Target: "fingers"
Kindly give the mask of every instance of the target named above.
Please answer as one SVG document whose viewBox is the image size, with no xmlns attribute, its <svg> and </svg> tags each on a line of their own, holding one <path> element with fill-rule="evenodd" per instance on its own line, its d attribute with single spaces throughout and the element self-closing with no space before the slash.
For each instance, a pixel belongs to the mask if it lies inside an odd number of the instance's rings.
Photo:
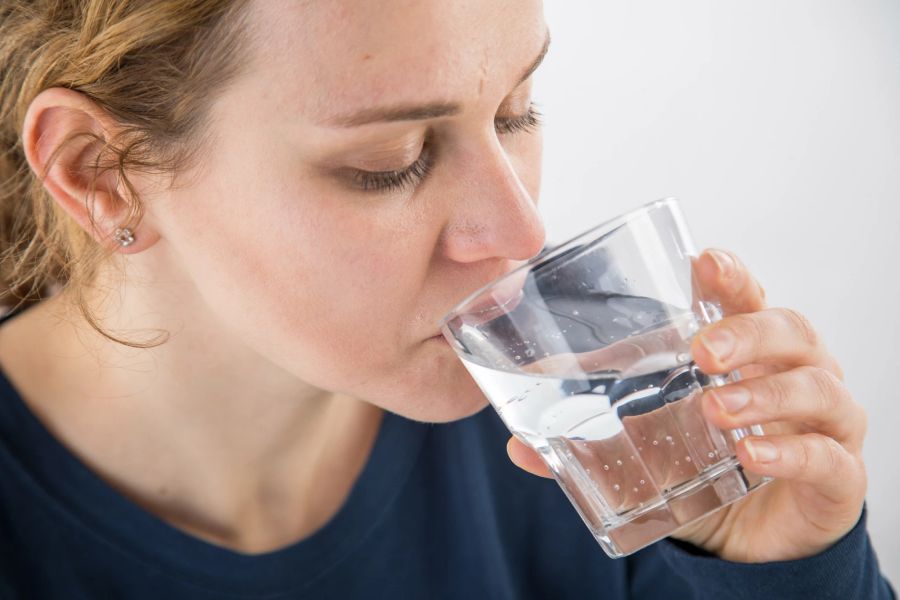
<svg viewBox="0 0 900 600">
<path fill-rule="evenodd" d="M 542 477 L 551 478 L 552 476 L 546 465 L 536 452 L 513 435 L 508 442 L 507 447 L 508 454 L 512 462 L 517 466 L 528 472 Z"/>
<path fill-rule="evenodd" d="M 831 371 L 838 379 L 843 379 L 843 373 L 837 362 L 826 350 L 823 342 L 808 320 L 797 311 L 785 308 L 769 308 L 750 314 L 738 314 L 730 316 L 707 326 L 697 334 L 691 344 L 691 352 L 694 359 L 703 371 L 709 373 L 723 373 L 752 363 L 779 364 L 789 367 L 805 365 L 817 366 Z"/>
<path fill-rule="evenodd" d="M 721 249 L 706 249 L 698 257 L 691 259 L 701 287 L 705 295 L 718 298 L 725 315 L 754 312 L 766 308 L 765 291 L 735 254 Z"/>
<path fill-rule="evenodd" d="M 862 460 L 849 452 L 833 438 L 819 433 L 808 433 L 800 435 L 769 435 L 762 437 L 750 437 L 742 439 L 737 445 L 738 458 L 746 469 L 756 473 L 815 485 L 817 491 L 836 504 L 855 500 L 865 488 L 865 471 Z"/>
<path fill-rule="evenodd" d="M 718 427 L 728 429 L 778 421 L 797 422 L 833 437 L 852 451 L 860 451 L 867 427 L 865 411 L 853 398 L 846 386 L 828 370 L 810 366 L 803 366 L 785 372 L 750 379 L 707 390 L 702 397 L 704 415 Z"/>
</svg>

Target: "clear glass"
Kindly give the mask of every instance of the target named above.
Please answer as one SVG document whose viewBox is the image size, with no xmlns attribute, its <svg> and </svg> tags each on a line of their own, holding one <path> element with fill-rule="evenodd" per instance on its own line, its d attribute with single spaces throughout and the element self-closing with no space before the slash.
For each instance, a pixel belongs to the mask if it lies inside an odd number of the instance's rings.
<svg viewBox="0 0 900 600">
<path fill-rule="evenodd" d="M 537 256 L 469 296 L 440 321 L 442 333 L 514 436 L 536 450 L 601 546 L 611 558 L 625 556 L 742 497 L 771 479 L 744 472 L 735 455 L 735 442 L 748 434 L 762 435 L 760 426 L 722 431 L 703 418 L 699 401 L 702 390 L 739 380 L 738 372 L 707 376 L 693 363 L 689 348 L 696 331 L 722 317 L 720 303 L 703 292 L 692 268 L 697 256 L 678 200 L 659 199 L 597 226 Z"/>
</svg>

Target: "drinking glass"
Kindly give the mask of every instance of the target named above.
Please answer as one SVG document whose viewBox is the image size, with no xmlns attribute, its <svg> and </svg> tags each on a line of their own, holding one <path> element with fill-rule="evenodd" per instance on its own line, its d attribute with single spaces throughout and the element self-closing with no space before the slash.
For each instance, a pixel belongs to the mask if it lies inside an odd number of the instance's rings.
<svg viewBox="0 0 900 600">
<path fill-rule="evenodd" d="M 746 495 L 771 479 L 744 471 L 735 455 L 735 442 L 746 435 L 763 435 L 760 425 L 721 431 L 702 416 L 700 398 L 704 390 L 739 380 L 738 372 L 710 376 L 699 369 L 690 356 L 691 339 L 703 327 L 723 317 L 720 303 L 702 290 L 694 270 L 697 255 L 677 198 L 665 198 L 642 206 L 599 225 L 535 257 L 468 296 L 442 319 L 440 330 L 511 433 L 537 452 L 603 549 L 611 557 L 625 556 Z"/>
</svg>

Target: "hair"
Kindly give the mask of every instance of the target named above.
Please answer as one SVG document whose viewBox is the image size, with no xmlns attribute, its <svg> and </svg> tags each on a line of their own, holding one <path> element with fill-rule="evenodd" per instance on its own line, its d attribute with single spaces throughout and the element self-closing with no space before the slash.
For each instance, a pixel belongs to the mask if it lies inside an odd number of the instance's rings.
<svg viewBox="0 0 900 600">
<path fill-rule="evenodd" d="M 165 342 L 169 334 L 150 342 L 135 342 L 115 337 L 101 328 L 86 300 L 85 290 L 94 283 L 99 268 L 117 249 L 100 244 L 59 206 L 43 186 L 43 175 L 34 173 L 28 165 L 22 145 L 23 122 L 30 103 L 42 90 L 61 86 L 82 93 L 110 116 L 117 128 L 109 140 L 89 131 L 71 133 L 50 155 L 44 174 L 66 144 L 84 135 L 100 143 L 84 200 L 87 209 L 98 177 L 105 172 L 114 172 L 127 193 L 128 219 L 121 226 L 135 229 L 143 214 L 142 204 L 127 174 L 141 171 L 173 176 L 194 164 L 209 135 L 209 104 L 240 71 L 246 28 L 242 18 L 247 0 L 0 0 L 0 306 L 15 309 L 38 302 L 61 289 L 70 295 L 87 322 L 106 338 L 132 347 L 149 348 Z"/>
</svg>

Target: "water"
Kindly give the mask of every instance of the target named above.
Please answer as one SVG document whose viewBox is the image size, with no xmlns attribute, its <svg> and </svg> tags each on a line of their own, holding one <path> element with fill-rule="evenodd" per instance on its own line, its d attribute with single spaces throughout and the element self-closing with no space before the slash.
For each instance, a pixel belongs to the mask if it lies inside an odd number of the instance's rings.
<svg viewBox="0 0 900 600">
<path fill-rule="evenodd" d="M 700 397 L 704 387 L 727 383 L 723 377 L 705 375 L 692 361 L 689 352 L 690 340 L 700 326 L 694 313 L 657 304 L 654 311 L 646 298 L 596 294 L 580 297 L 544 298 L 543 316 L 524 304 L 508 317 L 521 330 L 522 321 L 552 317 L 557 330 L 545 328 L 550 333 L 541 341 L 505 337 L 506 351 L 493 361 L 466 357 L 463 363 L 497 410 L 510 431 L 540 453 L 596 538 L 612 557 L 627 554 L 673 532 L 677 528 L 743 496 L 762 482 L 762 478 L 743 472 L 735 457 L 734 442 L 747 434 L 761 434 L 759 427 L 721 432 L 701 416 Z M 498 340 L 497 331 L 513 331 L 501 318 L 483 326 L 494 328 L 492 340 Z M 704 305 L 702 311 L 716 311 L 713 305 Z"/>
</svg>

